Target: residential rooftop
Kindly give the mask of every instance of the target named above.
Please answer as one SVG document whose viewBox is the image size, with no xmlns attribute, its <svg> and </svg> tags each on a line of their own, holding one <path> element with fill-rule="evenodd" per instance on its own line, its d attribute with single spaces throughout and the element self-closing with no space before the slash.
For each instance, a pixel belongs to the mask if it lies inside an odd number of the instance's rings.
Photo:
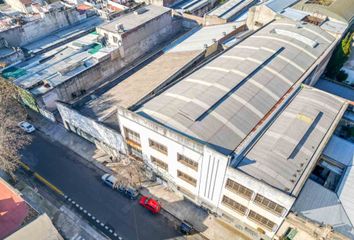
<svg viewBox="0 0 354 240">
<path fill-rule="evenodd" d="M 271 23 L 233 47 L 145 104 L 137 112 L 161 124 L 173 129 L 205 144 L 226 155 L 231 154 L 236 148 L 263 120 L 290 90 L 299 85 L 304 74 L 327 49 L 335 38 L 315 25 L 298 23 L 287 19 L 279 19 Z"/>
<path fill-rule="evenodd" d="M 304 173 L 316 165 L 318 157 L 317 153 L 321 153 L 330 137 L 334 128 L 341 118 L 347 105 L 344 99 L 310 87 L 303 87 L 290 103 L 272 123 L 269 127 L 256 142 L 249 151 L 236 166 L 240 170 L 283 191 L 296 196 L 299 192 L 303 184 L 306 179 L 302 179 Z"/>
<path fill-rule="evenodd" d="M 133 12 L 126 14 L 114 19 L 111 21 L 100 26 L 101 29 L 111 32 L 117 32 L 117 27 L 120 23 L 123 27 L 125 32 L 128 32 L 133 30 L 162 15 L 170 11 L 170 9 L 168 8 L 163 7 L 154 5 L 147 5 L 149 6 L 145 6 L 141 7 Z"/>
<path fill-rule="evenodd" d="M 151 94 L 164 83 L 172 78 L 181 70 L 190 64 L 205 52 L 206 46 L 210 47 L 211 45 L 215 44 L 214 40 L 218 41 L 234 31 L 236 28 L 241 26 L 240 22 L 220 25 L 204 27 L 197 27 L 179 38 L 165 48 L 162 54 L 142 68 L 112 88 L 105 92 L 96 99 L 90 101 L 80 108 L 80 112 L 92 118 L 103 120 L 116 111 L 117 104 L 125 108 L 129 108 L 136 104 L 144 98 Z"/>
<path fill-rule="evenodd" d="M 98 63 L 103 59 L 109 56 L 113 48 L 103 47 L 99 40 L 99 36 L 95 33 L 91 33 L 72 41 L 64 45 L 47 52 L 38 55 L 18 64 L 5 69 L 2 73 L 4 77 L 12 80 L 17 85 L 28 90 L 35 95 L 41 95 L 72 78 L 81 72 L 92 67 Z"/>
</svg>

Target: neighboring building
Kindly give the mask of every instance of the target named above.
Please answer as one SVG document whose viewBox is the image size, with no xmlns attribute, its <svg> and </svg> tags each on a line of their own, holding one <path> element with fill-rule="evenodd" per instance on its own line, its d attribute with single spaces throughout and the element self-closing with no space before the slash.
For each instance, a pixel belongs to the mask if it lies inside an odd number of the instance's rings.
<svg viewBox="0 0 354 240">
<path fill-rule="evenodd" d="M 10 240 L 20 240 L 24 239 L 29 240 L 61 240 L 63 239 L 58 232 L 47 215 L 45 214 L 41 215 L 36 211 L 22 198 L 20 193 L 0 177 L 0 238 Z"/>
<path fill-rule="evenodd" d="M 234 20 L 243 14 L 247 12 L 249 8 L 253 6 L 259 2 L 259 0 L 231 0 L 227 1 L 221 5 L 215 8 L 211 11 L 206 14 L 209 16 L 215 16 L 219 18 L 224 19 L 229 22 Z"/>
<path fill-rule="evenodd" d="M 349 26 L 353 23 L 354 19 L 354 0 L 328 0 L 324 1 L 320 0 L 301 0 L 292 7 L 294 8 L 303 11 L 312 13 L 319 16 L 323 15 L 327 16 L 331 20 L 343 22 L 349 25 Z"/>
<path fill-rule="evenodd" d="M 172 84 L 166 86 L 162 78 L 157 82 L 150 80 L 145 84 L 136 77 L 145 73 L 144 68 L 119 84 L 110 91 L 85 106 L 81 113 L 71 109 L 65 104 L 59 104 L 59 111 L 67 128 L 85 137 L 103 148 L 107 147 L 116 154 L 122 152 L 145 162 L 146 166 L 173 188 L 198 205 L 218 214 L 251 237 L 268 239 L 273 237 L 291 209 L 320 156 L 347 108 L 348 103 L 343 99 L 301 84 L 314 85 L 322 73 L 338 40 L 333 36 L 316 25 L 298 22 L 283 18 L 274 20 L 256 32 Z M 115 113 L 118 108 L 118 120 Z"/>
<path fill-rule="evenodd" d="M 0 38 L 4 39 L 8 42 L 11 47 L 21 47 L 32 42 L 42 38 L 62 28 L 68 27 L 77 23 L 85 19 L 91 15 L 85 13 L 81 13 L 74 8 L 65 9 L 63 8 L 52 11 L 47 10 L 41 14 L 29 15 L 13 17 L 9 20 L 12 24 L 5 28 L 1 29 L 0 34 Z M 42 31 L 38 31 L 39 28 Z"/>
<path fill-rule="evenodd" d="M 182 0 L 184 1 L 179 1 L 172 5 L 171 8 L 172 8 L 179 12 L 186 13 L 202 17 L 208 12 L 212 9 L 213 9 L 216 4 L 217 0 Z"/>
<path fill-rule="evenodd" d="M 130 13 L 105 24 L 97 28 L 97 32 L 87 34 L 80 38 L 69 42 L 64 45 L 39 54 L 32 58 L 3 70 L 2 75 L 23 89 L 23 99 L 25 103 L 33 109 L 54 120 L 53 116 L 50 112 L 56 111 L 56 101 L 73 102 L 111 78 L 126 66 L 153 49 L 157 48 L 160 44 L 173 38 L 181 29 L 179 23 L 172 20 L 171 11 L 163 7 L 151 6 L 147 6 L 136 10 L 140 13 Z M 124 30 L 117 30 L 116 25 L 124 27 Z"/>
<path fill-rule="evenodd" d="M 57 230 L 52 223 L 49 217 L 45 214 L 39 216 L 34 220 L 17 231 L 6 238 L 4 239 L 9 240 L 24 240 L 22 239 L 31 240 L 63 240 L 62 236 L 59 234 Z"/>
<path fill-rule="evenodd" d="M 98 27 L 96 32 L 105 37 L 109 45 L 121 48 L 120 49 L 121 57 L 126 59 L 128 63 L 140 56 L 148 52 L 148 51 L 162 43 L 181 30 L 181 27 L 178 22 L 173 20 L 170 9 L 153 5 L 149 5 L 138 9 L 133 12 L 124 15 Z"/>
</svg>

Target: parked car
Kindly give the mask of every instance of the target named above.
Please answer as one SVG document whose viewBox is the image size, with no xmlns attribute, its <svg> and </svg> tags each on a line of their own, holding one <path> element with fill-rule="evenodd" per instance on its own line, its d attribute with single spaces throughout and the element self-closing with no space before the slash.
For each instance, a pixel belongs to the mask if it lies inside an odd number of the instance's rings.
<svg viewBox="0 0 354 240">
<path fill-rule="evenodd" d="M 147 209 L 154 214 L 160 213 L 161 207 L 160 203 L 156 200 L 150 197 L 144 196 L 143 195 L 140 199 L 139 204 L 146 208 Z"/>
<path fill-rule="evenodd" d="M 127 197 L 133 200 L 137 199 L 137 198 L 139 194 L 139 193 L 136 189 L 129 187 L 120 186 L 119 188 L 118 186 L 118 191 L 120 192 Z"/>
<path fill-rule="evenodd" d="M 110 174 L 104 174 L 101 178 L 105 184 L 112 188 L 112 189 L 116 189 L 125 196 L 133 200 L 133 199 L 137 199 L 139 192 L 136 190 L 130 187 L 118 186 L 115 185 L 116 180 L 117 181 L 115 177 Z"/>
<path fill-rule="evenodd" d="M 180 232 L 185 235 L 189 235 L 194 233 L 194 229 L 192 224 L 186 221 L 183 221 L 180 226 Z"/>
<path fill-rule="evenodd" d="M 31 133 L 35 131 L 36 130 L 34 126 L 29 123 L 25 121 L 23 121 L 19 123 L 18 126 L 27 133 Z"/>
</svg>

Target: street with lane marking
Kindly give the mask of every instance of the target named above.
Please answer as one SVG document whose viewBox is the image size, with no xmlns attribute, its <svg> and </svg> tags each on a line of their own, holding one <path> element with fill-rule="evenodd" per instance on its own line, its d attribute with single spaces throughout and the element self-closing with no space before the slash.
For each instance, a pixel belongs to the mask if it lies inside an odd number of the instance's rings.
<svg viewBox="0 0 354 240">
<path fill-rule="evenodd" d="M 117 233 L 125 239 L 158 239 L 170 239 L 180 236 L 180 233 L 174 229 L 173 224 L 169 222 L 161 215 L 153 215 L 138 204 L 138 201 L 132 201 L 103 184 L 100 178 L 103 173 L 102 171 L 92 166 L 88 166 L 84 159 L 58 143 L 52 141 L 38 131 L 33 134 L 33 142 L 22 151 L 22 161 L 30 167 L 34 171 L 38 173 L 59 189 L 69 196 L 103 222 L 112 226 Z"/>
</svg>

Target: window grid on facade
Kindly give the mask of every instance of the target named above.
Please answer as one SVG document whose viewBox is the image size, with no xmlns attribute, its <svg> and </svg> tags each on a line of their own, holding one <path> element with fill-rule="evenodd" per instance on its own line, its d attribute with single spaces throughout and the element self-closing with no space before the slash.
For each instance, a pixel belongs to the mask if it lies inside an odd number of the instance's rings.
<svg viewBox="0 0 354 240">
<path fill-rule="evenodd" d="M 196 179 L 195 179 L 187 174 L 184 173 L 178 170 L 177 171 L 177 176 L 181 179 L 194 186 L 195 187 L 196 187 L 196 183 L 197 183 Z"/>
<path fill-rule="evenodd" d="M 230 179 L 227 179 L 226 188 L 231 191 L 249 200 L 252 198 L 253 192 L 253 191 L 248 188 L 241 185 Z"/>
<path fill-rule="evenodd" d="M 157 166 L 167 171 L 168 171 L 168 164 L 167 164 L 164 162 L 158 159 L 153 156 L 151 156 L 151 159 L 152 163 L 153 163 Z"/>
<path fill-rule="evenodd" d="M 185 156 L 178 153 L 177 156 L 177 158 L 178 162 L 179 162 L 186 166 L 195 170 L 196 172 L 198 169 L 198 163 L 194 161 L 189 158 L 185 157 Z"/>
<path fill-rule="evenodd" d="M 254 202 L 262 207 L 263 207 L 280 216 L 282 216 L 285 210 L 285 208 L 274 202 L 259 194 L 257 194 L 254 200 Z"/>
<path fill-rule="evenodd" d="M 166 155 L 167 155 L 167 147 L 153 140 L 149 139 L 149 146 L 154 149 Z"/>
<path fill-rule="evenodd" d="M 140 134 L 136 133 L 136 132 L 124 127 L 125 135 L 126 139 L 140 145 L 141 141 L 140 140 Z"/>
<path fill-rule="evenodd" d="M 248 218 L 258 224 L 268 229 L 269 230 L 273 231 L 276 226 L 276 224 L 271 221 L 270 220 L 255 212 L 251 210 L 250 211 L 248 215 Z"/>
<path fill-rule="evenodd" d="M 248 209 L 244 206 L 235 201 L 228 197 L 224 195 L 222 201 L 222 203 L 230 208 L 235 211 L 242 215 L 245 215 L 247 210 Z"/>
</svg>

